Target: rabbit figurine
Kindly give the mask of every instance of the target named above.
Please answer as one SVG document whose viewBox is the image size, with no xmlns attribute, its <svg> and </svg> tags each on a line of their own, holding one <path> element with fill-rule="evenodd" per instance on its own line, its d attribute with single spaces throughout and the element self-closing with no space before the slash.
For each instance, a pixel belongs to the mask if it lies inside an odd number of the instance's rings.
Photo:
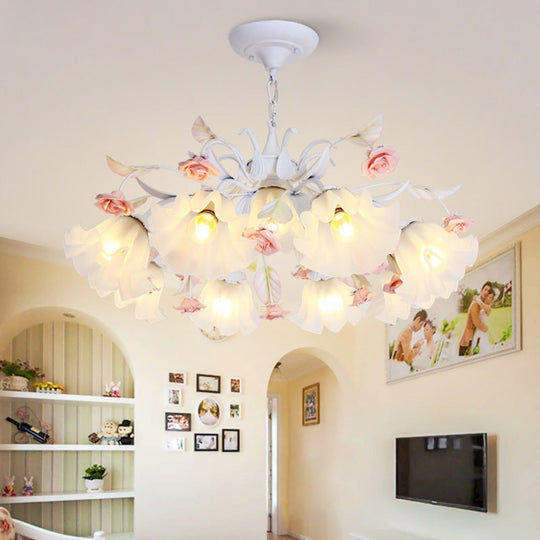
<svg viewBox="0 0 540 540">
<path fill-rule="evenodd" d="M 21 495 L 26 496 L 30 496 L 34 495 L 33 488 L 33 476 L 30 476 L 30 479 L 25 476 L 24 477 L 24 482 L 25 484 L 23 489 Z"/>
<path fill-rule="evenodd" d="M 2 495 L 3 497 L 12 496 L 16 496 L 16 495 L 14 487 L 15 476 L 5 476 L 5 485 L 3 489 Z"/>
</svg>

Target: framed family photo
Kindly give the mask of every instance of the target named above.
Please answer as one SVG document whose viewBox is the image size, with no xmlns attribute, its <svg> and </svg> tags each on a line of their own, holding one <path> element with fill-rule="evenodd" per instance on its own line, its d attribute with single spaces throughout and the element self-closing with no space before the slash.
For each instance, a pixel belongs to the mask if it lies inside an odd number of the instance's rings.
<svg viewBox="0 0 540 540">
<path fill-rule="evenodd" d="M 218 434 L 214 434 L 194 433 L 194 451 L 218 451 Z"/>
<path fill-rule="evenodd" d="M 185 439 L 183 436 L 182 438 L 170 439 L 165 440 L 164 443 L 165 450 L 173 452 L 184 452 L 185 450 Z"/>
<path fill-rule="evenodd" d="M 302 424 L 305 426 L 319 424 L 320 420 L 320 392 L 319 383 L 316 383 L 303 388 L 302 411 Z"/>
<path fill-rule="evenodd" d="M 457 290 L 447 299 L 437 299 L 429 309 L 412 309 L 409 319 L 387 327 L 387 383 L 410 377 L 514 352 L 521 349 L 520 260 L 520 244 L 514 244 L 511 248 L 469 271 L 460 282 Z"/>
<path fill-rule="evenodd" d="M 200 401 L 197 410 L 198 418 L 202 424 L 208 427 L 212 427 L 218 424 L 220 420 L 221 416 L 221 407 L 219 403 L 214 399 L 209 397 Z"/>
<path fill-rule="evenodd" d="M 191 413 L 185 413 L 165 412 L 165 431 L 191 431 Z"/>
<path fill-rule="evenodd" d="M 229 419 L 237 420 L 241 419 L 242 408 L 240 403 L 230 403 L 229 406 Z"/>
<path fill-rule="evenodd" d="M 221 377 L 216 375 L 198 374 L 196 376 L 196 390 L 199 392 L 220 393 L 221 389 Z"/>
<path fill-rule="evenodd" d="M 168 388 L 167 391 L 167 403 L 168 405 L 172 405 L 181 406 L 182 404 L 182 389 L 180 388 Z"/>
<path fill-rule="evenodd" d="M 234 377 L 229 379 L 229 392 L 235 394 L 240 394 L 242 390 L 241 378 Z"/>
<path fill-rule="evenodd" d="M 222 429 L 222 452 L 240 452 L 240 433 L 239 429 Z"/>
<path fill-rule="evenodd" d="M 185 385 L 187 381 L 186 374 L 185 372 L 177 372 L 169 371 L 168 374 L 168 382 L 171 384 Z"/>
</svg>

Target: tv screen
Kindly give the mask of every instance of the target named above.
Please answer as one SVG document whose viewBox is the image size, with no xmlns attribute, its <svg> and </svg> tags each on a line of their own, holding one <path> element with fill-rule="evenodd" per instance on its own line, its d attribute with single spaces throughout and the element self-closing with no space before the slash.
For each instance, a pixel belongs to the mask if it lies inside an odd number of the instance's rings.
<svg viewBox="0 0 540 540">
<path fill-rule="evenodd" d="M 466 509 L 487 512 L 487 436 L 484 432 L 477 434 L 443 435 L 396 438 L 396 498 Z"/>
</svg>

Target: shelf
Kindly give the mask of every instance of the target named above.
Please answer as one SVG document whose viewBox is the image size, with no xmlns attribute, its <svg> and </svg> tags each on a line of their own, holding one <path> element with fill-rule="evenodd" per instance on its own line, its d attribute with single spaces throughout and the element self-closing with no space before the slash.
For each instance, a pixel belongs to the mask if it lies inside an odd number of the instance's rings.
<svg viewBox="0 0 540 540">
<path fill-rule="evenodd" d="M 115 452 L 134 451 L 134 445 L 121 445 L 77 444 L 0 444 L 0 451 L 42 451 L 46 452 L 53 451 L 70 451 L 111 452 Z"/>
<path fill-rule="evenodd" d="M 23 504 L 49 502 L 71 501 L 88 500 L 111 499 L 134 498 L 134 491 L 128 490 L 114 490 L 110 491 L 105 491 L 94 493 L 89 493 L 85 491 L 75 492 L 53 493 L 44 493 L 31 496 L 2 497 L 0 500 L 2 504 Z"/>
<path fill-rule="evenodd" d="M 37 402 L 42 402 L 69 403 L 79 405 L 97 404 L 111 406 L 129 406 L 133 407 L 135 402 L 134 398 L 114 398 L 103 396 L 82 395 L 72 394 L 58 394 L 35 392 L 28 392 L 0 390 L 0 399 L 8 399 L 31 400 Z"/>
</svg>

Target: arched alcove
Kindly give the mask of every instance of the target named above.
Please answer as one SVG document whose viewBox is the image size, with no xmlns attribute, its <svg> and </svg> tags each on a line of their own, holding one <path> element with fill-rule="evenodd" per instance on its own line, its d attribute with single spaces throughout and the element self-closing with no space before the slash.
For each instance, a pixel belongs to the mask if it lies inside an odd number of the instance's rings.
<svg viewBox="0 0 540 540">
<path fill-rule="evenodd" d="M 41 420 L 49 426 L 50 444 L 39 445 L 29 438 L 26 445 L 21 438 L 15 439 L 16 428 L 5 423 L 0 435 L 0 477 L 14 474 L 16 494 L 20 493 L 24 476 L 34 476 L 34 497 L 17 498 L 4 500 L 14 517 L 50 530 L 78 536 L 91 536 L 95 530 L 105 530 L 108 534 L 133 531 L 133 484 L 134 446 L 114 447 L 90 443 L 89 434 L 100 432 L 102 424 L 111 420 L 118 424 L 124 420 L 133 421 L 134 382 L 130 368 L 124 355 L 106 328 L 88 316 L 59 308 L 39 308 L 20 313 L 2 327 L 1 358 L 25 361 L 44 372 L 46 380 L 65 386 L 65 392 L 59 396 L 32 392 L 0 392 L 0 415 L 30 422 L 42 430 Z M 95 463 L 105 466 L 108 472 L 103 493 L 93 497 L 87 496 L 83 479 L 84 469 Z M 111 382 L 120 383 L 121 399 L 103 397 L 105 385 Z"/>
</svg>

